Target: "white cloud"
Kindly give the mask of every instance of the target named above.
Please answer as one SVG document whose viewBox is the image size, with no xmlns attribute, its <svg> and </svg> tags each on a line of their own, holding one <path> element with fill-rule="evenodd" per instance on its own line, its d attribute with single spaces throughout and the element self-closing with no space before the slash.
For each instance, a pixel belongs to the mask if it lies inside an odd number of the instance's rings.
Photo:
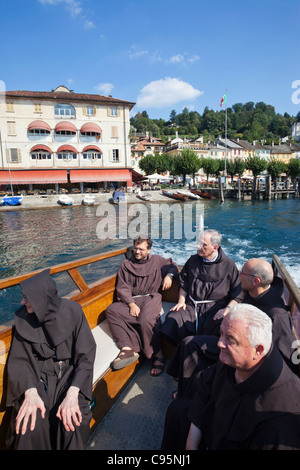
<svg viewBox="0 0 300 470">
<path fill-rule="evenodd" d="M 114 85 L 110 83 L 101 83 L 94 87 L 100 93 L 102 93 L 106 95 L 110 94 L 110 93 L 114 87 Z"/>
<path fill-rule="evenodd" d="M 184 61 L 184 56 L 181 54 L 177 54 L 170 57 L 169 62 L 172 63 L 179 63 Z"/>
<path fill-rule="evenodd" d="M 146 50 L 142 49 L 135 45 L 132 45 L 129 50 L 128 53 L 129 58 L 132 59 L 139 59 L 139 58 L 148 54 L 148 50 Z"/>
<path fill-rule="evenodd" d="M 193 86 L 188 83 L 176 78 L 166 77 L 166 78 L 150 82 L 142 89 L 137 99 L 137 107 L 152 108 L 161 108 L 173 105 L 181 101 L 188 100 L 194 100 L 204 93 L 194 88 Z"/>
<path fill-rule="evenodd" d="M 78 17 L 83 20 L 83 24 L 86 30 L 87 29 L 91 29 L 95 27 L 94 22 L 88 19 L 84 13 L 82 5 L 81 0 L 37 0 L 38 2 L 42 4 L 46 4 L 54 6 L 59 5 L 59 4 L 65 7 L 66 10 L 70 13 L 71 17 L 76 18 Z"/>
</svg>

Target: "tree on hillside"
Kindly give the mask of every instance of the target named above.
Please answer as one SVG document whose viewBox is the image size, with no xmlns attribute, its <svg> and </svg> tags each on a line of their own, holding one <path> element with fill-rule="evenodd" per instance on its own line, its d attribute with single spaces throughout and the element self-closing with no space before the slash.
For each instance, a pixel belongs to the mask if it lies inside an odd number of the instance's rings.
<svg viewBox="0 0 300 470">
<path fill-rule="evenodd" d="M 188 174 L 194 177 L 195 173 L 200 169 L 201 165 L 201 161 L 194 151 L 188 149 L 184 149 L 178 154 L 174 157 L 172 169 L 173 175 L 182 175 L 184 179 L 184 185 Z"/>
</svg>

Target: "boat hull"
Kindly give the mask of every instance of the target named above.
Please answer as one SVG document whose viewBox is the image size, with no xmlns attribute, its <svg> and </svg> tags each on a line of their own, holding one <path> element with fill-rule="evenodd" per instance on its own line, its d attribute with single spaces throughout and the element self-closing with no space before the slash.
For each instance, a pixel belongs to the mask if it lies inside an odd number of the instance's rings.
<svg viewBox="0 0 300 470">
<path fill-rule="evenodd" d="M 21 205 L 22 203 L 23 197 L 21 196 L 4 196 L 1 201 L 1 205 L 8 206 L 12 206 Z"/>
<path fill-rule="evenodd" d="M 188 200 L 188 197 L 177 193 L 173 193 L 168 191 L 164 191 L 163 189 L 162 194 L 163 194 L 168 197 L 173 199 L 182 201 L 184 202 Z"/>
</svg>

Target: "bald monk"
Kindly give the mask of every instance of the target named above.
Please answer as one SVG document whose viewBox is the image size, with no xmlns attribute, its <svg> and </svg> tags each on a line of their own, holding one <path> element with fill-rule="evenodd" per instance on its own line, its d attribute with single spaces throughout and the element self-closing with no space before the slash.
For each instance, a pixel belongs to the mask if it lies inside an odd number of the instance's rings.
<svg viewBox="0 0 300 470">
<path fill-rule="evenodd" d="M 219 360 L 212 366 L 196 375 L 194 396 L 181 398 L 172 402 L 168 409 L 162 446 L 162 450 L 195 450 L 199 449 L 218 450 L 300 450 L 299 428 L 300 424 L 300 379 L 289 369 L 272 341 L 272 322 L 269 316 L 252 305 L 242 303 L 232 307 L 222 322 L 220 338 L 218 344 L 220 351 Z"/>
<path fill-rule="evenodd" d="M 295 340 L 292 330 L 292 326 L 290 314 L 288 308 L 285 304 L 282 296 L 283 292 L 283 281 L 278 277 L 274 276 L 272 266 L 265 259 L 254 258 L 247 261 L 240 272 L 240 278 L 243 291 L 243 297 L 242 302 L 253 305 L 265 312 L 271 318 L 273 327 L 273 336 L 274 342 L 287 364 L 294 373 L 298 373 L 298 365 L 293 363 L 292 358 L 296 350 L 292 345 Z M 217 356 L 212 356 L 206 346 L 208 339 L 200 335 L 186 337 L 177 349 L 173 358 L 166 371 L 171 375 L 178 378 L 178 393 L 174 392 L 174 396 L 181 396 L 184 394 L 189 393 L 190 379 L 197 371 L 204 369 L 216 361 Z M 219 320 L 225 316 L 230 311 L 228 308 L 223 311 L 216 314 L 214 319 Z M 211 337 L 209 341 L 215 341 L 216 346 L 218 341 L 218 337 Z"/>
</svg>

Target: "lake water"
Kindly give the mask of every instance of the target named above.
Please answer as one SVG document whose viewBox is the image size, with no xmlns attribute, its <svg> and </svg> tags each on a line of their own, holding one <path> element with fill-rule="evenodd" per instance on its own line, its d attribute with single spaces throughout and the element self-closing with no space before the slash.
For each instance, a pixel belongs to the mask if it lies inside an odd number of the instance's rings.
<svg viewBox="0 0 300 470">
<path fill-rule="evenodd" d="M 152 252 L 167 257 L 171 257 L 179 264 L 183 264 L 196 250 L 196 241 L 190 237 L 191 227 L 195 231 L 196 217 L 196 209 L 203 211 L 205 227 L 217 229 L 223 236 L 222 246 L 226 254 L 234 260 L 239 268 L 251 257 L 261 257 L 270 261 L 274 253 L 278 255 L 296 282 L 300 287 L 300 222 L 300 199 L 257 201 L 245 201 L 227 200 L 222 204 L 217 200 L 208 200 L 189 204 L 185 203 L 169 202 L 161 205 L 163 216 L 159 218 L 159 233 L 152 228 L 158 204 L 137 204 L 126 207 L 130 217 L 124 223 L 124 219 L 119 218 L 119 211 L 124 209 L 108 204 L 104 207 L 88 207 L 82 206 L 36 210 L 0 211 L 0 278 L 21 274 L 53 265 L 131 245 L 133 240 L 124 237 L 127 230 L 131 236 L 148 226 L 144 219 L 139 225 L 135 223 L 138 219 L 133 210 L 141 209 L 149 217 L 149 235 L 155 235 Z M 0 322 L 3 323 L 13 318 L 14 310 L 18 307 L 20 298 L 20 287 L 15 287 L 9 294 L 6 290 L 0 291 Z M 104 275 L 109 275 L 115 272 L 120 259 L 113 264 L 111 260 L 103 263 L 95 268 Z M 117 226 L 116 237 L 110 239 L 105 237 L 103 226 L 106 221 L 109 235 L 112 227 Z M 58 281 L 60 294 L 65 295 L 66 280 Z M 175 232 L 179 226 L 189 227 L 189 231 L 182 230 L 183 236 Z M 176 209 L 169 221 L 167 212 L 171 207 Z M 169 224 L 170 236 L 163 231 Z M 87 277 L 92 279 L 92 272 L 86 271 Z"/>
</svg>

